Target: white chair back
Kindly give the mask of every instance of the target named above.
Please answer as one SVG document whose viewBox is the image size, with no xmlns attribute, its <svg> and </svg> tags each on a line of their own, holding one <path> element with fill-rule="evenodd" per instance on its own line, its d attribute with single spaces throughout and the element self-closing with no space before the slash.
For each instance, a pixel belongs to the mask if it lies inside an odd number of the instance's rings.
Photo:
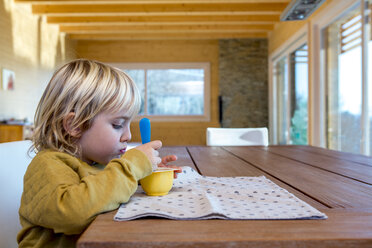
<svg viewBox="0 0 372 248">
<path fill-rule="evenodd" d="M 5 247 L 9 248 L 18 247 L 16 236 L 21 229 L 18 212 L 20 205 L 21 196 L 23 191 L 23 177 L 30 162 L 35 154 L 28 155 L 28 150 L 32 144 L 28 139 L 27 141 L 21 141 L 4 143 L 0 143 L 0 197 L 1 201 L 0 208 L 0 247 Z"/>
<path fill-rule="evenodd" d="M 268 146 L 268 129 L 265 127 L 261 128 L 207 128 L 207 132 L 206 137 L 208 147 L 209 146 L 263 146 Z"/>
</svg>

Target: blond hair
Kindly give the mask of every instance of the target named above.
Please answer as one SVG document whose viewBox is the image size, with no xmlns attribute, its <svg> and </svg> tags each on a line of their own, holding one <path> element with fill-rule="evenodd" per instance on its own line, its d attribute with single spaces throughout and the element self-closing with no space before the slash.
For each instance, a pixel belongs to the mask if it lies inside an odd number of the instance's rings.
<svg viewBox="0 0 372 248">
<path fill-rule="evenodd" d="M 120 70 L 105 64 L 95 61 L 82 59 L 78 59 L 70 62 L 63 66 L 55 72 L 45 90 L 37 107 L 34 120 L 35 128 L 33 136 L 33 149 L 40 151 L 46 149 L 50 149 L 67 153 L 75 156 L 79 154 L 79 148 L 77 144 L 78 138 L 71 136 L 63 126 L 64 118 L 70 113 L 74 113 L 74 117 L 70 124 L 73 129 L 78 128 L 81 133 L 89 129 L 95 116 L 100 113 L 106 111 L 111 112 L 124 110 L 132 118 L 138 113 L 141 101 L 139 92 L 134 82 L 127 74 Z"/>
</svg>

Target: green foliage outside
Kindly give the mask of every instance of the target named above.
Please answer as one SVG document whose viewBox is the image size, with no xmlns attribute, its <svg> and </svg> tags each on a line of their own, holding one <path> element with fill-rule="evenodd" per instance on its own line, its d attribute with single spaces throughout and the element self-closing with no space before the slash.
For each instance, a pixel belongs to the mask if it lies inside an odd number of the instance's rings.
<svg viewBox="0 0 372 248">
<path fill-rule="evenodd" d="M 290 132 L 292 144 L 297 145 L 307 145 L 308 143 L 308 136 L 307 132 L 308 128 L 308 113 L 307 108 L 308 108 L 306 99 L 299 97 L 298 96 L 296 103 L 296 108 L 294 112 L 293 116 L 291 119 L 291 128 Z"/>
<path fill-rule="evenodd" d="M 133 70 L 124 70 L 133 78 L 141 93 L 142 103 L 141 105 L 140 114 L 144 114 L 146 112 L 151 115 L 202 115 L 204 112 L 204 73 L 203 69 L 155 69 L 147 70 L 147 112 L 144 108 L 145 98 L 145 70 L 141 69 L 135 69 Z"/>
</svg>

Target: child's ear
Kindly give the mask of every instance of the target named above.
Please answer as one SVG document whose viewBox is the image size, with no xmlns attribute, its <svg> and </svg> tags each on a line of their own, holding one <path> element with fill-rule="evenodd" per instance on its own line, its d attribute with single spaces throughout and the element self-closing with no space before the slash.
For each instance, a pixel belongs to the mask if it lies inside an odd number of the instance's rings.
<svg viewBox="0 0 372 248">
<path fill-rule="evenodd" d="M 72 122 L 75 116 L 75 113 L 71 112 L 66 116 L 64 117 L 63 122 L 63 126 L 67 133 L 71 135 L 73 137 L 80 137 L 81 132 L 80 128 L 73 128 L 72 126 Z"/>
</svg>

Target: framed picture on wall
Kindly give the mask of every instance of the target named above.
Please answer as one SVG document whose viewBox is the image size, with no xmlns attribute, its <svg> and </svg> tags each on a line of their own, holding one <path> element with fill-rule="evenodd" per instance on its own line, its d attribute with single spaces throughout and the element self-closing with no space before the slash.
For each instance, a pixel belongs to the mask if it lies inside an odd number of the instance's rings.
<svg viewBox="0 0 372 248">
<path fill-rule="evenodd" d="M 8 69 L 3 68 L 2 71 L 2 89 L 7 90 L 14 90 L 15 79 L 15 75 L 14 71 L 12 71 Z"/>
</svg>

